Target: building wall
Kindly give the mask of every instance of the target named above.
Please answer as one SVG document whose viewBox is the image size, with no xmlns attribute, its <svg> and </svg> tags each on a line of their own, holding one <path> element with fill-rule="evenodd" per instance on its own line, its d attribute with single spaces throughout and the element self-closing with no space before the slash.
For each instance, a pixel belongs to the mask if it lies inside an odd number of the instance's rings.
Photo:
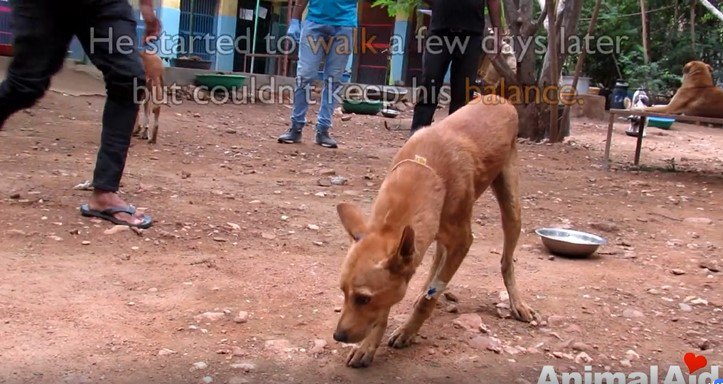
<svg viewBox="0 0 723 384">
<path fill-rule="evenodd" d="M 216 34 L 218 43 L 215 47 L 219 50 L 216 55 L 215 68 L 218 71 L 233 71 L 235 47 L 232 45 L 236 35 L 236 25 L 238 6 L 238 0 L 219 0 L 219 10 L 217 18 Z"/>
<path fill-rule="evenodd" d="M 173 38 L 179 35 L 180 23 L 180 0 L 159 0 L 160 3 L 157 9 L 157 14 L 162 26 L 162 33 L 166 38 L 163 39 L 164 43 L 164 47 L 160 47 L 161 52 L 161 56 L 165 57 L 167 65 L 171 58 L 175 58 L 175 55 L 173 47 L 169 46 L 173 40 Z"/>
</svg>

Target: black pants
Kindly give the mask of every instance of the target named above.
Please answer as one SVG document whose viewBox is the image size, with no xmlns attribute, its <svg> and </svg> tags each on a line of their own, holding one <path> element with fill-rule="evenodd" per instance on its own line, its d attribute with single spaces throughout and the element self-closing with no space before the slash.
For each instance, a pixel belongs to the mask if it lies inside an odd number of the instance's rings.
<svg viewBox="0 0 723 384">
<path fill-rule="evenodd" d="M 127 0 L 11 0 L 12 13 L 11 20 L 14 36 L 14 57 L 8 71 L 6 79 L 0 86 L 0 129 L 9 116 L 18 111 L 33 106 L 45 93 L 49 87 L 51 77 L 61 69 L 72 37 L 77 36 L 85 51 L 94 65 L 102 71 L 106 85 L 107 96 L 102 121 L 101 143 L 97 157 L 93 183 L 94 187 L 102 190 L 114 192 L 118 190 L 123 172 L 138 109 L 137 99 L 134 95 L 136 88 L 145 85 L 144 69 L 136 48 L 136 21 L 132 14 L 132 9 Z"/>
<path fill-rule="evenodd" d="M 450 77 L 450 94 L 449 113 L 451 114 L 471 100 L 482 53 L 482 42 L 483 36 L 449 32 L 436 32 L 429 35 L 425 44 L 426 49 L 423 54 L 423 62 L 422 83 L 419 88 L 418 100 L 415 106 L 411 129 L 412 133 L 421 128 L 430 125 L 441 96 L 440 90 L 443 85 L 444 79 L 451 62 Z M 458 39 L 459 44 L 454 44 L 454 39 Z"/>
</svg>

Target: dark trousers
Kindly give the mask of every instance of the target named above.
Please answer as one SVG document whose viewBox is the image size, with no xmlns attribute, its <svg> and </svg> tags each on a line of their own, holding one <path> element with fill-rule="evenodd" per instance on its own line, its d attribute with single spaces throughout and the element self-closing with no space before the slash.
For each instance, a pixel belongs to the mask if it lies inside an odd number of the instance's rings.
<svg viewBox="0 0 723 384">
<path fill-rule="evenodd" d="M 101 190 L 116 192 L 119 188 L 138 108 L 135 90 L 146 84 L 143 66 L 136 48 L 136 21 L 132 14 L 132 9 L 127 0 L 11 0 L 12 13 L 11 20 L 14 36 L 14 56 L 5 80 L 0 86 L 0 129 L 9 116 L 18 111 L 33 106 L 49 88 L 51 77 L 61 69 L 72 37 L 77 36 L 90 60 L 103 73 L 106 86 L 107 97 L 103 113 L 101 140 L 94 173 L 93 186 Z"/>
<path fill-rule="evenodd" d="M 435 32 L 428 35 L 423 56 L 423 62 L 422 83 L 419 88 L 418 100 L 415 106 L 411 128 L 412 132 L 431 124 L 437 106 L 442 95 L 440 91 L 448 69 L 450 69 L 450 93 L 449 114 L 453 113 L 471 100 L 482 53 L 482 42 L 483 36 L 456 33 L 452 32 Z M 454 44 L 454 39 L 458 39 L 459 44 Z"/>
</svg>

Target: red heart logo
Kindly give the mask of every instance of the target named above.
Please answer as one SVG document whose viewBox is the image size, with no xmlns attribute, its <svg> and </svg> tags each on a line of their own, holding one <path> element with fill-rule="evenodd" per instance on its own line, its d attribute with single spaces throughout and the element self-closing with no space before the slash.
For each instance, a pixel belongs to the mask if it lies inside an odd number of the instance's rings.
<svg viewBox="0 0 723 384">
<path fill-rule="evenodd" d="M 693 353 L 686 353 L 684 356 L 684 361 L 689 370 L 690 375 L 691 374 L 700 369 L 706 367 L 708 363 L 706 357 L 702 355 L 698 356 Z"/>
</svg>

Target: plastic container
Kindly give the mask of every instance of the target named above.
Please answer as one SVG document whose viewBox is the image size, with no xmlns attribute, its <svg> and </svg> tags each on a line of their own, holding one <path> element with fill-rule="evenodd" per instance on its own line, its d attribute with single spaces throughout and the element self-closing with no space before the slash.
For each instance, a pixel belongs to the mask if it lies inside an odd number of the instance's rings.
<svg viewBox="0 0 723 384">
<path fill-rule="evenodd" d="M 346 99 L 348 100 L 343 100 L 342 106 L 344 113 L 351 113 L 362 114 L 375 115 L 379 113 L 383 108 L 383 104 L 381 101 L 369 100 L 350 100 Z"/>
<path fill-rule="evenodd" d="M 200 74 L 196 76 L 196 83 L 201 86 L 205 86 L 211 89 L 218 87 L 226 88 L 227 90 L 238 89 L 244 86 L 246 78 L 246 76 L 241 75 L 219 74 Z"/>
<path fill-rule="evenodd" d="M 628 83 L 623 80 L 618 80 L 615 85 L 610 97 L 611 97 L 610 106 L 613 109 L 625 109 L 624 101 L 627 96 L 628 98 L 628 87 L 629 87 Z"/>
<path fill-rule="evenodd" d="M 590 87 L 590 77 L 579 77 L 576 88 L 577 94 L 580 95 L 587 94 Z M 573 81 L 575 76 L 562 76 L 560 80 L 560 87 L 567 86 L 572 86 Z"/>
</svg>

